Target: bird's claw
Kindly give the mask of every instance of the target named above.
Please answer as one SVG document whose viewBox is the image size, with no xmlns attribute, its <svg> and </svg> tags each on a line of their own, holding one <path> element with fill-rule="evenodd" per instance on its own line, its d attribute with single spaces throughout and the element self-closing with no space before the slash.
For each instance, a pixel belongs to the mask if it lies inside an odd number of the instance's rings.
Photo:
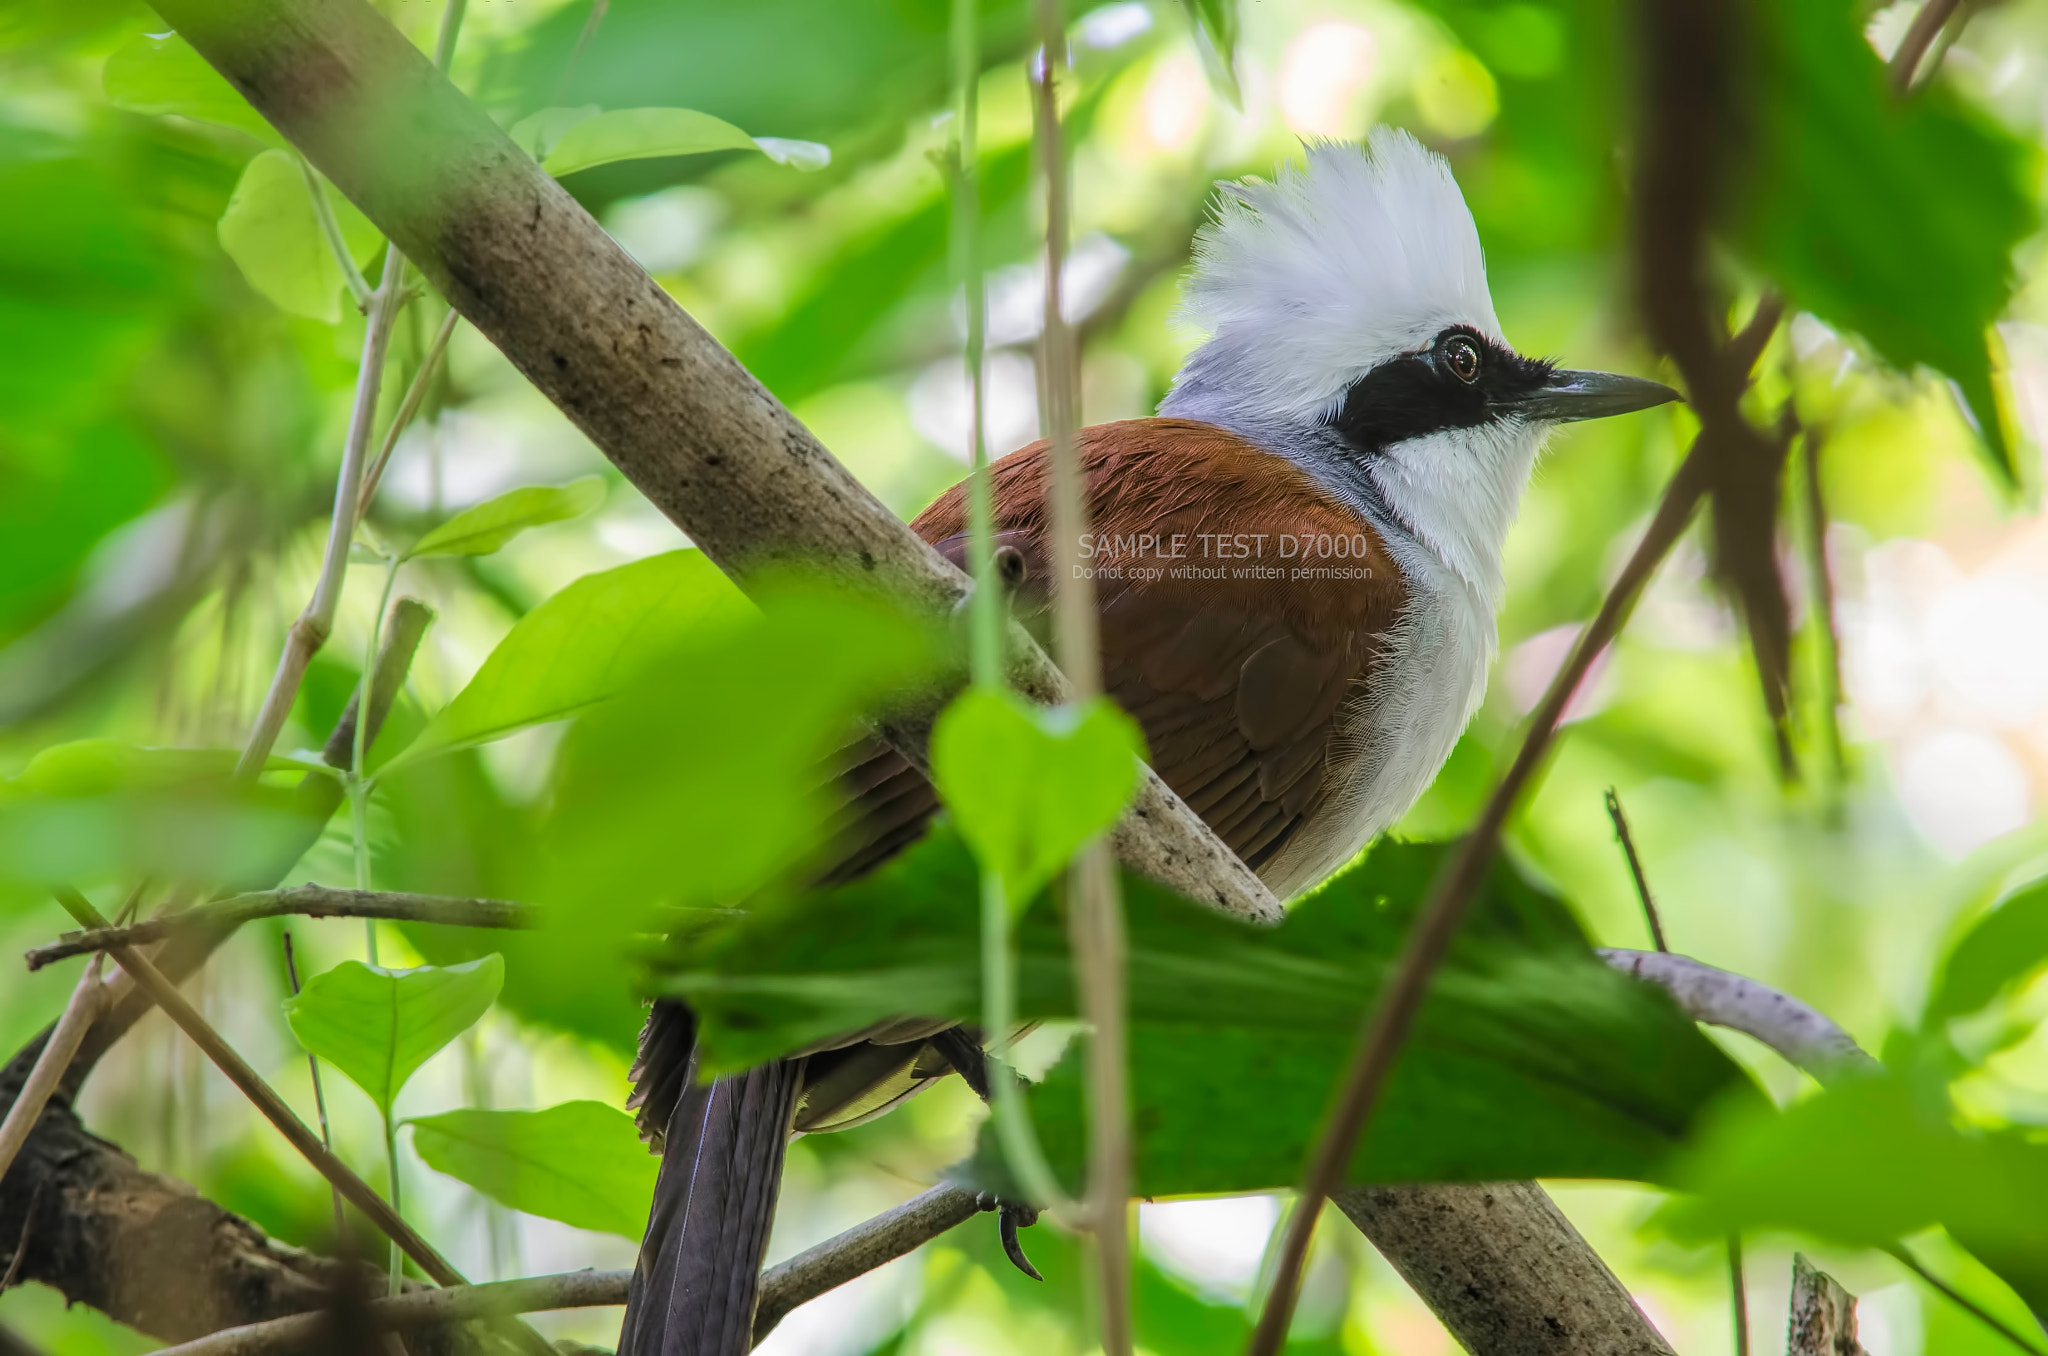
<svg viewBox="0 0 2048 1356">
<path fill-rule="evenodd" d="M 1039 1213 L 1038 1208 L 1028 1204 L 1004 1200 L 984 1191 L 977 1197 L 977 1204 L 982 1211 L 995 1210 L 999 1216 L 999 1234 L 1005 1255 L 1020 1272 L 1034 1280 L 1043 1281 L 1043 1276 L 1030 1261 L 1023 1249 L 1018 1234 L 1018 1229 L 1036 1224 Z"/>
</svg>

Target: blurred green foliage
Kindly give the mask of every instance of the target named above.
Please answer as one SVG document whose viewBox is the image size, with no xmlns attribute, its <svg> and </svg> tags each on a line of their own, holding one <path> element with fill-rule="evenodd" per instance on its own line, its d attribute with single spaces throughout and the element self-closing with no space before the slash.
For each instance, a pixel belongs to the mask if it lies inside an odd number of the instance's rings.
<svg viewBox="0 0 2048 1356">
<path fill-rule="evenodd" d="M 1692 1241 L 1735 1223 L 1753 1229 L 1751 1276 L 1782 1270 L 1787 1239 L 1851 1249 L 1833 1268 L 1886 1297 L 1890 1356 L 2002 1349 L 1866 1246 L 1942 1221 L 1915 1249 L 2011 1322 L 2027 1311 L 1981 1260 L 2040 1303 L 2033 1178 L 2048 1107 L 2040 893 L 2042 755 L 2040 708 L 1998 709 L 1898 617 L 2039 546 L 1973 462 L 1985 449 L 2033 495 L 2045 298 L 2035 284 L 2048 3 L 2019 0 L 1974 18 L 1924 92 L 1895 103 L 1880 68 L 1913 7 L 1759 6 L 1746 135 L 1716 259 L 1736 318 L 1767 284 L 1804 312 L 1761 364 L 1757 416 L 1786 400 L 1827 439 L 1823 474 L 1848 658 L 1851 780 L 1780 785 L 1748 662 L 1689 542 L 1659 580 L 1511 833 L 1512 856 L 1365 1153 L 1436 1170 L 1682 1175 L 1699 1193 L 1652 1225 L 1653 1187 L 1606 1214 L 1566 1205 L 1682 1350 L 1728 1350 L 1719 1244 Z M 230 794 L 224 775 L 314 576 L 363 335 L 300 168 L 233 91 L 133 0 L 14 4 L 0 12 L 0 777 L 0 935 L 26 946 L 66 926 L 42 887 L 71 876 L 110 912 L 143 872 L 222 885 L 352 879 L 334 778 L 304 769 L 354 689 L 387 563 L 365 556 L 261 786 Z M 779 888 L 825 831 L 805 774 L 872 698 L 930 670 L 942 647 L 867 602 L 813 600 L 757 614 L 472 332 L 461 327 L 368 517 L 366 541 L 477 546 L 404 563 L 397 582 L 440 615 L 377 749 L 368 838 L 377 886 L 552 902 L 556 926 L 490 938 L 409 923 L 384 942 L 437 965 L 503 953 L 506 979 L 493 1016 L 419 1068 L 398 1109 L 475 1117 L 620 1100 L 640 1003 L 626 936 L 767 884 L 791 964 L 833 941 L 851 967 L 811 977 L 811 1026 L 902 1003 L 909 980 L 853 965 L 902 930 L 955 957 L 957 1012 L 973 1015 L 973 868 L 955 845 L 952 888 L 799 900 Z M 453 74 L 508 129 L 540 113 L 554 152 L 585 108 L 636 134 L 566 173 L 566 187 L 895 510 L 909 515 L 959 474 L 965 424 L 943 181 L 947 6 L 938 0 L 616 0 L 472 5 Z M 1309 136 L 1403 123 L 1449 157 L 1476 214 L 1504 327 L 1523 350 L 1642 371 L 1627 292 L 1628 162 L 1636 120 L 1630 8 L 1610 0 L 1161 0 L 1072 6 L 1076 296 L 1089 421 L 1148 412 L 1191 341 L 1169 317 L 1212 179 L 1267 172 Z M 1133 1035 L 1148 1171 L 1176 1190 L 1281 1184 L 1431 849 L 1387 848 L 1255 945 L 1133 885 L 1134 921 L 1159 968 Z M 1557 439 L 1511 538 L 1502 663 L 1480 717 L 1404 831 L 1442 838 L 1470 822 L 1567 627 L 1586 618 L 1692 428 L 1677 414 L 1580 427 Z M 1716 1091 L 1748 1083 L 1663 1003 L 1595 965 L 1584 943 L 1641 944 L 1640 911 L 1599 803 L 1610 784 L 1626 799 L 1675 946 L 1801 995 L 1887 1055 L 1891 1080 L 1818 1093 L 1740 1041 L 1725 1049 L 1793 1113 L 1721 1112 L 1682 1168 L 1659 1158 Z M 321 1187 L 176 1043 L 143 1033 L 115 1051 L 86 1092 L 93 1128 L 298 1243 L 332 1227 Z M 1030 1246 L 1049 1283 L 1032 1289 L 969 1224 L 828 1340 L 790 1320 L 786 1350 L 1088 1350 L 1091 1332 L 1078 1248 L 1045 1226 Z M 997 452 L 1031 436 L 1039 210 L 1023 76 L 1031 6 L 984 5 L 983 248 L 991 270 Z M 597 1213 L 563 1207 L 560 1167 L 508 1153 L 457 1173 L 492 1197 L 414 1171 L 409 1211 L 474 1274 L 628 1260 L 617 1239 L 506 1220 L 502 1206 L 609 1229 L 638 1183 L 611 1118 Z M 876 1125 L 798 1145 L 781 1228 L 792 1248 L 850 1222 L 840 1191 L 898 1198 L 971 1151 L 977 1110 L 936 1090 Z M 1260 1239 L 1230 1291 L 1171 1248 L 1169 1230 L 1139 1263 L 1139 1338 L 1161 1355 L 1240 1349 Z M 1335 1285 L 1290 1350 L 1423 1353 L 1447 1348 L 1391 1271 L 1332 1243 L 1316 1264 Z M 282 1019 L 275 927 L 242 934 L 203 981 L 229 1035 L 310 1114 L 303 1059 Z M 56 1353 L 141 1350 L 140 1341 L 31 1287 L 0 1297 L 0 1321 Z M 1977 810 L 1989 774 L 1928 779 L 1921 752 L 1965 736 L 2019 780 L 2018 809 Z M 0 1034 L 24 1041 L 63 1005 L 73 966 L 0 986 Z M 1077 1057 L 1069 1053 L 1033 1096 L 1050 1148 L 1078 1157 Z M 420 366 L 442 307 L 426 296 L 400 317 L 378 428 Z M 1055 914 L 1025 919 L 1025 994 L 1066 1012 Z M 1189 1117 L 1244 1117 L 1260 1153 L 1223 1161 L 1197 1143 Z M 365 1169 L 382 1157 L 374 1115 L 337 1097 L 337 1148 Z M 300 928 L 315 972 L 354 959 L 354 928 Z M 1218 993 L 1266 1015 L 1285 1038 L 1185 1010 Z M 1805 683 L 1794 737 L 1819 769 L 1824 689 Z M 442 8 L 391 1 L 385 12 L 426 45 Z M 327 193 L 357 263 L 376 262 L 366 222 Z M 722 1002 L 793 1002 L 736 970 Z M 1801 612 L 1802 674 L 1818 673 L 1817 614 Z M 602 1313 L 557 1330 L 610 1343 Z M 2032 614 L 1998 614 L 1985 629 L 2023 636 Z M 420 1153 L 453 1164 L 421 1119 Z M 1286 1097 L 1240 1090 L 1290 1073 Z"/>
</svg>

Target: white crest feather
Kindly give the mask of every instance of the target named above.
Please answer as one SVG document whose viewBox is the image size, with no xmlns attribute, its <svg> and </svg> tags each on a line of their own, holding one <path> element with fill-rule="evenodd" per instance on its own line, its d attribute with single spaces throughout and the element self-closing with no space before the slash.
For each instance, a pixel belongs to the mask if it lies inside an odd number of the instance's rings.
<svg viewBox="0 0 2048 1356">
<path fill-rule="evenodd" d="M 1182 369 L 1161 412 L 1194 411 L 1225 394 L 1241 413 L 1308 423 L 1327 417 L 1349 383 L 1390 357 L 1423 348 L 1448 325 L 1463 323 L 1501 340 L 1476 227 L 1447 164 L 1405 132 L 1381 126 L 1363 146 L 1348 142 L 1311 142 L 1302 168 L 1285 167 L 1273 183 L 1251 181 L 1223 186 L 1217 219 L 1199 238 L 1181 314 L 1211 336 Z"/>
</svg>

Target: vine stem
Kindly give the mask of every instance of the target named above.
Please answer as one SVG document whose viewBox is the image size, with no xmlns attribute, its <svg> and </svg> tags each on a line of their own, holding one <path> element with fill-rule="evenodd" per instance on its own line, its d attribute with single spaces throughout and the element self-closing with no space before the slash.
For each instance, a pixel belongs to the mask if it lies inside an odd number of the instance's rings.
<svg viewBox="0 0 2048 1356">
<path fill-rule="evenodd" d="M 304 155 L 294 152 L 311 201 L 315 217 L 357 310 L 366 313 L 373 299 L 373 291 L 351 254 L 334 213 L 332 203 L 321 178 Z"/>
<path fill-rule="evenodd" d="M 307 1060 L 322 1144 L 332 1153 L 333 1144 L 318 1057 L 308 1050 Z M 282 935 L 283 952 L 290 992 L 294 998 L 301 992 L 301 986 L 291 932 L 287 928 Z M 330 1183 L 330 1188 L 335 1227 L 336 1247 L 345 1246 L 347 1228 L 340 1191 Z"/>
<path fill-rule="evenodd" d="M 1068 928 L 1082 1015 L 1090 1027 L 1087 1058 L 1090 1116 L 1085 1214 L 1095 1242 L 1103 1347 L 1106 1356 L 1129 1356 L 1133 1343 L 1130 1291 L 1129 1210 L 1132 1177 L 1123 911 L 1115 865 L 1105 841 L 1084 846 L 1068 870 Z M 1046 190 L 1045 296 L 1041 349 L 1041 383 L 1051 459 L 1051 520 L 1057 660 L 1073 686 L 1077 704 L 1101 697 L 1102 680 L 1094 589 L 1080 566 L 1082 538 L 1089 531 L 1086 492 L 1077 444 L 1078 401 L 1076 355 L 1063 307 L 1063 270 L 1070 223 L 1069 188 L 1059 104 L 1059 71 L 1065 64 L 1067 37 L 1059 0 L 1039 0 L 1036 9 L 1041 48 L 1035 123 Z"/>
<path fill-rule="evenodd" d="M 0 1120 L 0 1180 L 4 1178 L 40 1117 L 90 1027 L 106 1005 L 107 992 L 101 978 L 101 960 L 96 955 L 86 969 L 4 1120 Z"/>
</svg>

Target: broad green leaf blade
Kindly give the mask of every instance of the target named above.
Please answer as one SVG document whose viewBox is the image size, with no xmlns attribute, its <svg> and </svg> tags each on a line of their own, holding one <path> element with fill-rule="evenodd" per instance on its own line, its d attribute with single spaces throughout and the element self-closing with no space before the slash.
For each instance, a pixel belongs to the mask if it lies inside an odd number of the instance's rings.
<svg viewBox="0 0 2048 1356">
<path fill-rule="evenodd" d="M 514 489 L 461 512 L 426 533 L 404 556 L 408 559 L 455 555 L 483 555 L 495 552 L 521 532 L 537 526 L 578 517 L 599 506 L 606 494 L 603 478 L 591 475 L 562 486 L 537 486 Z"/>
<path fill-rule="evenodd" d="M 40 750 L 13 780 L 0 783 L 0 797 L 28 794 L 50 796 L 86 796 L 128 790 L 160 790 L 209 781 L 224 781 L 238 764 L 240 752 L 230 749 L 189 749 L 140 746 L 113 739 L 93 737 L 56 745 Z M 275 754 L 267 760 L 265 772 L 307 771 L 306 765 Z"/>
<path fill-rule="evenodd" d="M 103 88 L 116 107 L 147 114 L 171 114 L 235 128 L 279 149 L 285 147 L 285 141 L 239 93 L 181 37 L 174 34 L 158 36 L 144 34 L 133 38 L 109 55 L 103 71 Z"/>
<path fill-rule="evenodd" d="M 621 692 L 646 665 L 665 654 L 696 628 L 729 622 L 751 610 L 743 597 L 699 551 L 671 552 L 580 579 L 534 609 L 509 632 L 462 691 L 434 717 L 416 739 L 381 768 L 387 774 L 437 753 L 493 740 L 534 725 L 568 718 Z"/>
<path fill-rule="evenodd" d="M 411 1120 L 414 1147 L 429 1167 L 470 1185 L 504 1206 L 582 1228 L 617 1234 L 636 1241 L 644 1234 L 660 1162 L 640 1142 L 631 1115 L 595 1101 L 573 1101 L 539 1111 L 460 1110 Z"/>
<path fill-rule="evenodd" d="M 961 832 L 985 866 L 1001 874 L 1013 904 L 1021 905 L 1037 893 L 1083 844 L 1113 825 L 1138 787 L 1143 741 L 1135 723 L 1104 698 L 1079 707 L 1042 708 L 1011 693 L 970 688 L 941 714 L 931 737 L 932 777 Z"/>
<path fill-rule="evenodd" d="M 2048 964 L 2048 881 L 2039 881 L 2017 892 L 1975 922 L 1952 949 L 1938 976 L 1922 1027 L 1934 1032 L 1946 1020 L 1978 1011 L 2010 985 Z"/>
<path fill-rule="evenodd" d="M 599 165 L 624 160 L 687 155 L 724 150 L 758 150 L 753 138 L 736 126 L 708 114 L 681 108 L 637 108 L 615 110 L 577 121 L 561 135 L 542 164 L 550 174 L 559 177 Z"/>
<path fill-rule="evenodd" d="M 503 983 L 503 960 L 494 954 L 461 965 L 394 970 L 349 961 L 309 980 L 301 992 L 284 1003 L 287 1019 L 300 1043 L 311 1053 L 333 1064 L 368 1094 L 387 1117 L 405 1083 L 424 1062 L 480 1019 L 495 1000 Z"/>
<path fill-rule="evenodd" d="M 1902 103 L 1886 90 L 1883 65 L 1861 33 L 1862 11 L 1848 0 L 1815 0 L 1758 10 L 1763 56 L 1752 161 L 1743 168 L 1741 242 L 1755 263 L 1783 287 L 1792 304 L 1839 328 L 1858 332 L 1889 362 L 1907 371 L 1924 364 L 1953 380 L 1967 401 L 1999 480 L 2016 483 L 2012 454 L 1994 391 L 1989 331 L 2014 291 L 2011 251 L 2034 229 L 2039 154 L 1980 114 L 1967 110 L 1933 87 Z"/>
<path fill-rule="evenodd" d="M 253 288 L 291 314 L 334 324 L 342 315 L 343 276 L 319 224 L 301 168 L 290 152 L 271 150 L 250 160 L 218 225 L 219 241 Z M 344 236 L 359 264 L 367 261 L 380 238 L 368 221 L 339 195 L 329 195 Z"/>
<path fill-rule="evenodd" d="M 569 732 L 558 755 L 553 817 L 543 838 L 550 879 L 539 897 L 562 905 L 585 926 L 604 916 L 622 920 L 656 902 L 682 907 L 721 905 L 806 866 L 830 831 L 834 804 L 827 793 L 832 763 L 863 740 L 859 721 L 913 683 L 928 681 L 945 642 L 888 600 L 820 579 L 757 579 L 761 611 L 692 631 L 616 700 L 590 710 Z"/>
<path fill-rule="evenodd" d="M 1666 1158 L 1710 1104 L 1756 1095 L 1739 1070 L 1659 991 L 1613 972 L 1592 955 L 1568 911 L 1503 865 L 1495 870 L 1424 1009 L 1353 1169 L 1353 1180 L 1466 1180 L 1568 1175 L 1656 1180 Z M 1139 1194 L 1259 1191 L 1291 1184 L 1407 925 L 1443 859 L 1444 845 L 1387 844 L 1295 908 L 1280 929 L 1255 929 L 1180 899 L 1133 875 L 1125 878 L 1130 944 L 1129 991 Z M 907 1011 L 974 1021 L 980 1003 L 975 862 L 955 836 L 940 831 L 868 879 L 688 929 L 655 965 L 656 991 L 686 998 L 697 1013 L 705 1073 L 748 1067 L 838 1033 Z M 1071 1018 L 1075 1014 L 1064 923 L 1041 908 L 1019 923 L 1019 1017 Z M 1070 1055 L 1033 1094 L 1032 1115 L 1051 1158 L 1071 1183 L 1086 1155 L 1080 1061 Z M 999 1153 L 978 1158 L 985 1183 L 1000 1183 Z"/>
<path fill-rule="evenodd" d="M 1673 1201 L 1661 1215 L 1667 1225 L 1687 1238 L 1717 1239 L 1741 1229 L 1792 1229 L 1843 1244 L 1879 1247 L 1939 1222 L 2040 1312 L 2048 1312 L 2048 1146 L 2018 1131 L 1972 1133 L 1952 1123 L 1945 1096 L 1924 1097 L 1897 1075 L 1879 1075 L 1838 1085 L 1780 1114 L 1754 1105 L 1718 1117 L 1676 1167 L 1674 1182 L 1693 1194 Z"/>
<path fill-rule="evenodd" d="M 600 114 L 602 110 L 599 106 L 592 104 L 575 107 L 550 107 L 542 109 L 513 124 L 508 130 L 508 137 L 537 160 L 545 161 L 563 135 L 576 125 Z"/>
<path fill-rule="evenodd" d="M 1238 0 L 1184 0 L 1194 27 L 1197 49 L 1206 75 L 1213 89 L 1241 112 L 1243 106 L 1241 89 L 1235 70 L 1235 61 L 1239 32 Z"/>
</svg>

